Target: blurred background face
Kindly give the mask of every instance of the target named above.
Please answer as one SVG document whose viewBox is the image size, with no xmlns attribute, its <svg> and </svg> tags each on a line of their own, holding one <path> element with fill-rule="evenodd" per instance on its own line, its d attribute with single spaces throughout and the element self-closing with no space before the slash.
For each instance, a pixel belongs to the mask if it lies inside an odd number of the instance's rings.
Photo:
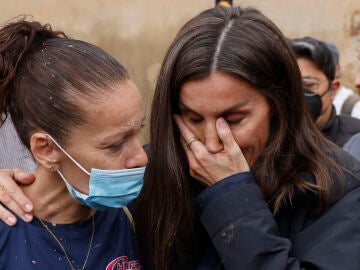
<svg viewBox="0 0 360 270">
<path fill-rule="evenodd" d="M 358 64 L 358 70 L 357 74 L 355 78 L 354 84 L 355 86 L 358 90 L 359 92 L 360 90 L 360 48 L 359 46 L 358 51 L 357 58 L 359 63 Z"/>
<path fill-rule="evenodd" d="M 62 146 L 68 153 L 88 171 L 90 172 L 92 168 L 113 170 L 122 169 L 127 169 L 145 166 L 147 162 L 147 157 L 143 149 L 138 135 L 143 125 L 144 116 L 141 97 L 137 88 L 133 82 L 129 80 L 114 87 L 115 91 L 109 91 L 108 94 L 100 98 L 92 99 L 91 102 L 83 99 L 79 101 L 85 115 L 86 123 L 81 126 L 74 129 L 67 140 L 67 144 Z M 64 155 L 59 169 L 72 186 L 83 193 L 89 194 L 89 176 L 80 170 L 67 156 Z"/>
<path fill-rule="evenodd" d="M 240 147 L 250 167 L 253 165 L 263 150 L 268 140 L 269 136 L 271 113 L 270 107 L 266 99 L 259 92 L 246 82 L 223 73 L 214 73 L 204 79 L 186 82 L 182 85 L 179 96 L 179 105 L 184 122 L 206 147 L 210 153 L 216 153 L 223 150 L 223 146 L 218 137 L 215 125 L 216 119 L 223 117 L 227 122 L 231 129 L 233 136 Z"/>
<path fill-rule="evenodd" d="M 331 86 L 327 78 L 323 72 L 311 61 L 305 58 L 298 58 L 297 60 L 301 73 L 303 81 L 303 87 L 316 94 L 320 96 L 322 101 L 322 110 L 319 117 L 315 120 L 317 125 L 320 129 L 324 129 L 330 117 L 332 108 L 332 100 L 330 90 L 329 92 Z"/>
<path fill-rule="evenodd" d="M 360 91 L 360 69 L 355 78 L 354 84 L 356 88 Z"/>
</svg>

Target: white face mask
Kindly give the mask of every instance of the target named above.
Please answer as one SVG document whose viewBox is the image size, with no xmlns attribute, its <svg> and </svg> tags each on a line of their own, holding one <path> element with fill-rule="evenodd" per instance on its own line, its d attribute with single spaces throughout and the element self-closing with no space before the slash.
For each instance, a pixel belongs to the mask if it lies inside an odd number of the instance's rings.
<svg viewBox="0 0 360 270">
<path fill-rule="evenodd" d="M 118 170 L 103 170 L 92 168 L 90 173 L 64 150 L 51 136 L 46 134 L 64 154 L 86 174 L 90 176 L 89 183 L 89 195 L 82 193 L 71 186 L 61 172 L 58 169 L 58 173 L 65 183 L 71 195 L 79 202 L 96 210 L 105 210 L 108 208 L 121 208 L 128 205 L 132 201 L 137 198 L 141 190 L 143 183 L 143 178 L 146 167 Z"/>
</svg>

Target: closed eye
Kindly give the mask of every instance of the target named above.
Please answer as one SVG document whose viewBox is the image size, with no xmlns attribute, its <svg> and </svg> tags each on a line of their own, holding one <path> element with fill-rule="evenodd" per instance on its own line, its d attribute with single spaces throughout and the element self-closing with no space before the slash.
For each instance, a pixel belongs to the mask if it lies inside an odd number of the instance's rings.
<svg viewBox="0 0 360 270">
<path fill-rule="evenodd" d="M 227 120 L 228 125 L 230 126 L 234 126 L 240 124 L 243 119 L 242 117 L 242 119 L 232 120 Z"/>
<path fill-rule="evenodd" d="M 118 152 L 122 148 L 126 141 L 127 140 L 122 140 L 122 141 L 111 145 L 107 147 L 110 151 L 114 153 Z"/>
<path fill-rule="evenodd" d="M 198 124 L 202 122 L 202 119 L 200 118 L 189 118 L 189 121 L 193 124 Z"/>
</svg>

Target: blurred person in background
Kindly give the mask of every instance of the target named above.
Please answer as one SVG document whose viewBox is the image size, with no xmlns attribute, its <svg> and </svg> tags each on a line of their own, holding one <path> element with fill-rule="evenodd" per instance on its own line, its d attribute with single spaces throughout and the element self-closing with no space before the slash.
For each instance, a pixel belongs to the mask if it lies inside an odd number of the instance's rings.
<svg viewBox="0 0 360 270">
<path fill-rule="evenodd" d="M 356 134 L 358 135 L 355 135 L 345 144 L 343 148 L 354 156 L 359 160 L 360 160 L 360 134 Z M 359 70 L 356 77 L 354 81 L 354 84 L 357 88 L 359 92 L 360 90 L 360 45 L 357 51 L 357 58 L 359 61 Z"/>
<path fill-rule="evenodd" d="M 317 126 L 318 126 L 325 136 L 334 143 L 341 147 L 353 136 L 360 132 L 360 119 L 355 118 L 348 115 L 337 115 L 332 100 L 333 96 L 340 86 L 340 82 L 335 79 L 335 73 L 336 67 L 331 52 L 325 43 L 310 37 L 292 39 L 290 42 L 295 53 L 302 77 L 303 88 L 307 90 L 305 94 Z"/>
<path fill-rule="evenodd" d="M 354 83 L 355 86 L 358 90 L 360 93 L 360 63 L 357 65 L 359 66 L 357 74 L 355 78 Z M 360 62 L 360 47 L 359 45 L 357 52 L 357 57 Z"/>
<path fill-rule="evenodd" d="M 36 164 L 32 156 L 30 151 L 24 146 L 20 140 L 19 136 L 17 134 L 10 115 L 6 116 L 4 113 L 0 129 L 0 150 L 1 148 L 0 157 L 0 169 L 6 168 L 9 169 L 21 169 L 27 172 L 34 172 L 36 168 Z"/>
<path fill-rule="evenodd" d="M 342 114 L 349 115 L 353 117 L 360 118 L 360 97 L 351 89 L 346 87 L 342 84 L 340 79 L 342 73 L 339 56 L 339 52 L 335 44 L 325 41 L 324 43 L 330 51 L 332 53 L 332 57 L 336 67 L 335 72 L 335 80 L 339 81 L 340 86 L 332 89 L 333 104 L 335 108 L 337 114 Z"/>
</svg>

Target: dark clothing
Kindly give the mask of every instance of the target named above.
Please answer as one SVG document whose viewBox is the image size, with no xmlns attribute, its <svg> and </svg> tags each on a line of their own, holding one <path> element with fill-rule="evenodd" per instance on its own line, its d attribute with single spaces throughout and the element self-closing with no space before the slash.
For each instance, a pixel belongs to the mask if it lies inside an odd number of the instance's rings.
<svg viewBox="0 0 360 270">
<path fill-rule="evenodd" d="M 343 147 L 343 149 L 352 155 L 360 161 L 360 133 L 357 133 L 357 134 L 351 137 Z"/>
<path fill-rule="evenodd" d="M 237 174 L 229 177 L 204 190 L 196 199 L 197 210 L 201 221 L 211 239 L 206 256 L 198 269 L 257 270 L 312 269 L 335 270 L 343 269 L 350 270 L 360 270 L 360 163 L 344 151 L 336 149 L 339 164 L 345 167 L 344 176 L 345 186 L 341 189 L 338 181 L 334 190 L 331 204 L 325 212 L 319 213 L 317 197 L 312 193 L 305 193 L 295 192 L 292 203 L 282 208 L 279 213 L 274 217 L 252 176 L 249 172 Z M 315 182 L 313 178 L 309 176 L 303 180 Z M 340 196 L 337 191 L 343 190 Z"/>
<path fill-rule="evenodd" d="M 19 219 L 16 227 L 11 227 L 1 222 L 0 225 L 0 269 L 44 269 L 59 270 L 70 269 L 69 265 L 59 245 L 46 229 L 42 225 L 36 217 L 30 225 Z M 142 269 L 139 263 L 139 258 L 132 228 L 127 217 L 122 209 L 116 209 L 108 211 L 96 212 L 95 217 L 95 231 L 92 246 L 86 267 L 86 269 L 101 269 L 105 270 L 128 269 Z M 75 268 L 80 269 L 84 262 L 89 245 L 92 229 L 92 219 L 88 221 L 76 224 L 66 225 L 58 225 L 54 226 L 49 223 L 46 224 L 56 236 L 60 240 Z"/>
<path fill-rule="evenodd" d="M 334 107 L 332 107 L 332 111 L 331 116 L 324 130 L 321 130 L 329 140 L 341 147 L 354 135 L 360 132 L 360 119 L 352 117 L 348 115 L 337 115 Z"/>
</svg>

